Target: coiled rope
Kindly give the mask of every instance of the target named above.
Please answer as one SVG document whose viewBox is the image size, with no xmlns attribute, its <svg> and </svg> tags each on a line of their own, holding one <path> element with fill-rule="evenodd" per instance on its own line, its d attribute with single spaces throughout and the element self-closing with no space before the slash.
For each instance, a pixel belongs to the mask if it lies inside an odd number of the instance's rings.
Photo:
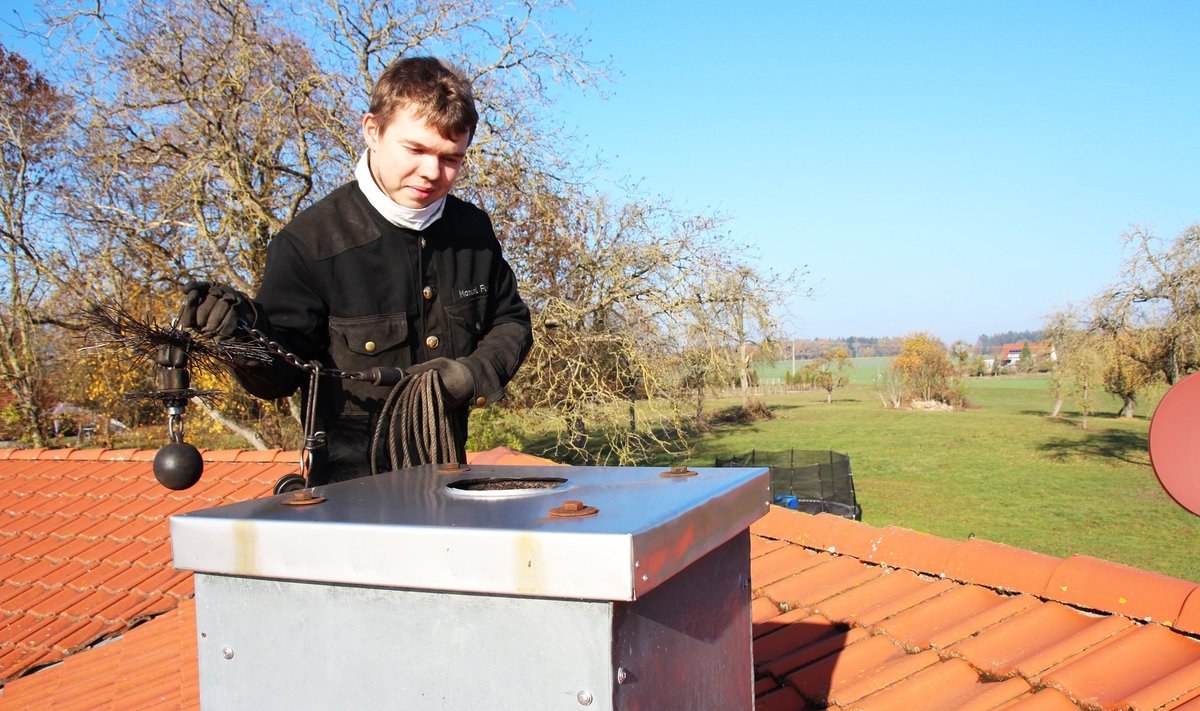
<svg viewBox="0 0 1200 711">
<path fill-rule="evenodd" d="M 389 471 L 425 464 L 460 464 L 465 456 L 458 444 L 466 439 L 461 434 L 461 420 L 452 416 L 445 406 L 444 393 L 440 376 L 435 369 L 415 375 L 405 375 L 390 391 L 378 416 L 371 443 L 370 466 L 372 475 L 379 473 L 379 453 L 385 443 L 388 456 Z"/>
</svg>

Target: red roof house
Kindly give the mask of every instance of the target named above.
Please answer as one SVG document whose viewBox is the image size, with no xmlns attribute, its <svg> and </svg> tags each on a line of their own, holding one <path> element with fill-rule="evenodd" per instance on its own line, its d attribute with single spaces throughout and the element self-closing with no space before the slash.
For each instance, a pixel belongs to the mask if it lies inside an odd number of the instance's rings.
<svg viewBox="0 0 1200 711">
<path fill-rule="evenodd" d="M 1029 346 L 1031 352 L 1035 357 L 1040 353 L 1046 353 L 1051 361 L 1057 360 L 1057 353 L 1053 344 L 1048 342 L 1039 344 L 1035 342 L 1020 342 L 1003 344 L 998 353 L 998 362 L 1001 367 L 1015 364 L 1019 362 L 1025 345 Z"/>
<path fill-rule="evenodd" d="M 977 539 L 958 542 L 895 527 L 878 528 L 827 514 L 814 516 L 775 507 L 750 529 L 756 708 L 766 711 L 802 709 L 1014 709 L 1019 711 L 1097 709 L 1200 709 L 1200 595 L 1197 584 L 1084 556 L 1061 559 Z M 198 708 L 195 613 L 190 574 L 172 568 L 166 523 L 170 514 L 268 494 L 277 477 L 294 470 L 295 452 L 206 452 L 206 475 L 194 489 L 173 493 L 157 485 L 149 469 L 153 451 L 0 450 L 0 616 L 0 707 L 7 709 Z M 478 463 L 542 464 L 546 461 L 501 449 L 471 456 Z"/>
</svg>

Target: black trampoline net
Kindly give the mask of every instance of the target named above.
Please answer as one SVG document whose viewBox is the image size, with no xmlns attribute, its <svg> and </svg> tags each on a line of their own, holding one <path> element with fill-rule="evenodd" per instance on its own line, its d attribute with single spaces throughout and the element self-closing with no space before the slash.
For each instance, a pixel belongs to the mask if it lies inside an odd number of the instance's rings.
<svg viewBox="0 0 1200 711">
<path fill-rule="evenodd" d="M 725 458 L 716 457 L 715 467 L 769 467 L 773 501 L 778 505 L 810 513 L 829 513 L 855 520 L 861 520 L 861 509 L 857 503 L 848 455 L 828 450 L 793 450 L 773 452 L 754 450 L 747 454 Z"/>
</svg>

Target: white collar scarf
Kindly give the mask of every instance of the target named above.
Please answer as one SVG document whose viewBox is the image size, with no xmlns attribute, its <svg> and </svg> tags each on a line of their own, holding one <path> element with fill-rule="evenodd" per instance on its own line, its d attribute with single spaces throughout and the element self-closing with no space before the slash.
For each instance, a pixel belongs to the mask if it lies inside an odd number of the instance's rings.
<svg viewBox="0 0 1200 711">
<path fill-rule="evenodd" d="M 445 196 L 423 208 L 416 209 L 404 207 L 393 201 L 376 183 L 369 168 L 369 150 L 365 150 L 362 155 L 355 169 L 355 177 L 361 190 L 371 205 L 389 222 L 394 225 L 418 231 L 424 230 L 441 217 L 446 200 Z"/>
</svg>

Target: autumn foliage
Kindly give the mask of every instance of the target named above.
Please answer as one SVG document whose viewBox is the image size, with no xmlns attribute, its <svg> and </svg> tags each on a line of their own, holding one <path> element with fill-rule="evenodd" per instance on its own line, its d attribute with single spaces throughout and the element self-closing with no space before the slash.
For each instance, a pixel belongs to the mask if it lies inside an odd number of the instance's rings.
<svg viewBox="0 0 1200 711">
<path fill-rule="evenodd" d="M 919 332 L 903 337 L 901 344 L 901 352 L 892 362 L 892 369 L 899 377 L 903 387 L 904 401 L 938 402 L 953 406 L 961 405 L 963 400 L 961 386 L 956 377 L 956 372 L 945 345 L 941 340 L 927 333 Z"/>
</svg>

